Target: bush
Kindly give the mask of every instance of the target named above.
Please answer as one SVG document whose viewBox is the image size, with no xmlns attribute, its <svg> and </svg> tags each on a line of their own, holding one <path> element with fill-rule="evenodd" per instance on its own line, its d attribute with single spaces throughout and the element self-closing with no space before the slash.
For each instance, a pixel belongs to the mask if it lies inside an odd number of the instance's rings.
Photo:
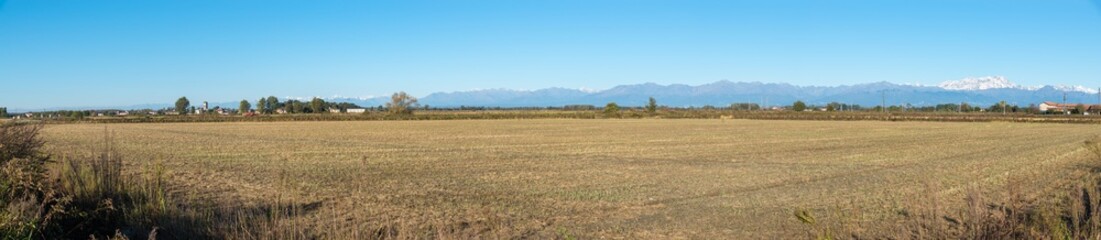
<svg viewBox="0 0 1101 240">
<path fill-rule="evenodd" d="M 193 217 L 196 213 L 183 211 L 174 204 L 170 204 L 163 168 L 154 171 L 155 175 L 142 179 L 129 178 L 122 174 L 122 159 L 120 154 L 113 149 L 113 140 L 107 135 L 102 151 L 74 158 L 63 158 L 57 171 L 47 171 L 47 164 L 52 158 L 40 150 L 45 143 L 39 136 L 42 124 L 10 124 L 0 126 L 0 193 L 0 239 L 71 239 L 91 237 L 122 238 L 142 236 L 155 237 L 158 228 L 171 229 L 167 233 L 169 238 L 210 238 L 201 231 L 210 225 Z"/>
<path fill-rule="evenodd" d="M 0 191 L 4 195 L 0 201 L 6 203 L 23 198 L 40 198 L 44 191 L 45 173 L 44 165 L 50 157 L 39 150 L 45 144 L 39 137 L 39 130 L 43 128 L 41 124 L 5 124 L 0 127 L 0 166 L 4 169 L 0 173 Z"/>
<path fill-rule="evenodd" d="M 42 124 L 5 124 L 0 126 L 0 195 L 0 208 L 0 236 L 16 238 L 31 238 L 61 210 L 54 207 L 56 202 L 64 201 L 60 198 L 56 198 L 57 193 L 48 185 L 45 163 L 49 160 L 49 156 L 39 151 L 45 143 L 39 137 L 39 132 L 42 128 Z"/>
<path fill-rule="evenodd" d="M 42 127 L 42 124 L 27 124 L 13 123 L 11 124 L 0 125 L 0 163 L 5 163 L 16 158 L 40 160 L 44 161 L 48 158 L 40 152 L 40 148 L 45 144 L 39 137 L 39 131 Z"/>
<path fill-rule="evenodd" d="M 609 117 L 618 117 L 619 115 L 619 106 L 615 103 L 614 102 L 610 102 L 605 106 L 603 110 L 605 115 Z"/>
</svg>

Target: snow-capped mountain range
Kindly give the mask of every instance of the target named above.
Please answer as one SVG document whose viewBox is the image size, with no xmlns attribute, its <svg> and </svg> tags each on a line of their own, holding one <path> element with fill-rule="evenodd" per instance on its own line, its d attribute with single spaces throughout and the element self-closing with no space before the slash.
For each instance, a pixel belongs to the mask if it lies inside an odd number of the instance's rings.
<svg viewBox="0 0 1101 240">
<path fill-rule="evenodd" d="M 419 99 L 419 103 L 437 107 L 477 106 L 482 107 L 543 107 L 585 104 L 601 106 L 609 102 L 615 102 L 623 106 L 643 106 L 650 96 L 656 98 L 661 105 L 684 107 L 689 106 L 724 106 L 734 103 L 755 103 L 768 106 L 788 105 L 797 100 L 817 105 L 835 102 L 875 106 L 885 99 L 888 105 L 910 104 L 920 106 L 964 102 L 975 105 L 989 105 L 1002 101 L 1017 105 L 1039 104 L 1044 101 L 1062 101 L 1065 93 L 1068 102 L 1095 104 L 1101 102 L 1097 89 L 1080 86 L 1020 86 L 1001 76 L 989 76 L 946 81 L 934 86 L 880 82 L 853 85 L 831 86 L 799 86 L 783 83 L 739 82 L 721 81 L 695 86 L 680 84 L 665 85 L 650 83 L 617 86 L 606 90 L 555 88 L 531 90 L 489 89 L 432 93 Z M 384 105 L 390 98 L 386 96 L 373 97 L 327 97 L 327 101 L 348 102 L 367 107 Z M 125 106 L 101 107 L 34 109 L 12 109 L 11 112 L 73 109 L 156 109 L 170 107 L 171 103 Z M 211 107 L 237 108 L 238 101 L 211 102 Z M 280 100 L 291 99 L 307 100 L 311 98 L 285 97 Z"/>
<path fill-rule="evenodd" d="M 1005 77 L 999 76 L 989 76 L 987 77 L 967 78 L 954 81 L 945 81 L 938 85 L 941 88 L 948 90 L 984 90 L 989 89 L 1012 88 L 1020 88 L 1020 86 L 1009 81 Z"/>
<path fill-rule="evenodd" d="M 1046 86 L 1021 86 L 1011 82 L 1003 76 L 988 76 L 984 77 L 978 77 L 966 78 L 959 80 L 943 82 L 937 86 L 946 90 L 971 91 L 993 89 L 1011 89 L 1034 90 L 1040 89 Z M 1057 85 L 1052 87 L 1061 91 L 1090 93 L 1094 94 L 1098 93 L 1099 89 L 1090 88 L 1082 86 L 1073 86 Z"/>
<path fill-rule="evenodd" d="M 841 102 L 872 106 L 879 105 L 885 96 L 888 104 L 934 105 L 944 103 L 958 103 L 965 102 L 970 104 L 987 105 L 1003 101 L 1018 105 L 1037 104 L 1044 101 L 1061 101 L 1065 92 L 1070 102 L 1099 103 L 1098 90 L 1081 86 L 1023 86 L 1016 84 L 1001 76 L 988 76 L 949 81 L 933 86 L 914 84 L 897 84 L 888 82 L 835 86 L 798 86 L 782 83 L 740 82 L 721 81 L 695 86 L 680 84 L 665 85 L 650 83 L 618 86 L 600 91 L 560 88 L 529 90 L 492 89 L 435 93 L 422 97 L 420 103 L 440 107 L 479 106 L 496 107 L 541 107 L 579 104 L 602 105 L 611 101 L 626 106 L 640 106 L 645 104 L 649 97 L 655 97 L 662 105 L 675 106 L 724 106 L 733 103 L 756 103 L 764 105 L 788 105 L 797 100 L 801 100 L 811 104 L 823 104 L 831 102 Z M 350 101 L 364 106 L 376 106 L 384 104 L 387 99 L 383 97 L 374 99 Z M 333 99 L 338 101 L 351 99 Z"/>
</svg>

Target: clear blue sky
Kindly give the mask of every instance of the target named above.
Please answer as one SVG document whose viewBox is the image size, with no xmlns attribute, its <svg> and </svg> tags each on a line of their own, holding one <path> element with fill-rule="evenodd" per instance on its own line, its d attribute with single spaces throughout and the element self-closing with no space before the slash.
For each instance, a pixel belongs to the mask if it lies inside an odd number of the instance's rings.
<svg viewBox="0 0 1101 240">
<path fill-rule="evenodd" d="M 268 96 L 374 96 L 404 90 L 420 97 L 432 92 L 495 88 L 531 89 L 554 87 L 603 89 L 617 85 L 649 82 L 699 84 L 721 80 L 783 82 L 801 85 L 837 85 L 882 81 L 931 84 L 971 76 L 1002 75 L 1022 85 L 1057 84 L 1101 86 L 1101 12 L 1098 0 L 1065 1 L 1055 0 L 1016 1 L 1012 0 L 716 1 L 577 0 L 509 1 L 454 0 L 448 1 L 252 1 L 248 0 L 100 1 L 0 0 L 0 107 L 25 108 L 80 106 L 110 106 L 170 102 L 185 94 L 193 101 L 230 101 Z"/>
</svg>

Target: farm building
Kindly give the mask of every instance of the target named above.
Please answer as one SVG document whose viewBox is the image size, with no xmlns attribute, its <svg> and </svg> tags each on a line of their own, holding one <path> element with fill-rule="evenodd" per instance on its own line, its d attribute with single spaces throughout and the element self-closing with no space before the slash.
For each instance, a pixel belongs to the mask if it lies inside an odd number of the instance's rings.
<svg viewBox="0 0 1101 240">
<path fill-rule="evenodd" d="M 365 113 L 366 111 L 366 109 L 360 108 L 350 108 L 345 111 L 348 113 Z"/>
<path fill-rule="evenodd" d="M 1101 105 L 1092 104 L 1070 103 L 1065 104 L 1048 101 L 1045 101 L 1038 106 L 1040 111 L 1071 111 L 1075 109 L 1080 105 L 1084 107 L 1086 112 L 1096 112 L 1101 111 Z"/>
</svg>

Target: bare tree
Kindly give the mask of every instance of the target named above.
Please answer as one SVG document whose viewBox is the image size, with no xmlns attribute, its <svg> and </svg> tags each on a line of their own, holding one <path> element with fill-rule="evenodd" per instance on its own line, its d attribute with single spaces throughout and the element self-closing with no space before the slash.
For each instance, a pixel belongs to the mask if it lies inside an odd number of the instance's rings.
<svg viewBox="0 0 1101 240">
<path fill-rule="evenodd" d="M 391 114 L 409 115 L 413 113 L 413 110 L 417 107 L 418 103 L 416 98 L 404 92 L 397 92 L 392 95 L 391 102 L 387 103 L 387 108 Z"/>
</svg>

